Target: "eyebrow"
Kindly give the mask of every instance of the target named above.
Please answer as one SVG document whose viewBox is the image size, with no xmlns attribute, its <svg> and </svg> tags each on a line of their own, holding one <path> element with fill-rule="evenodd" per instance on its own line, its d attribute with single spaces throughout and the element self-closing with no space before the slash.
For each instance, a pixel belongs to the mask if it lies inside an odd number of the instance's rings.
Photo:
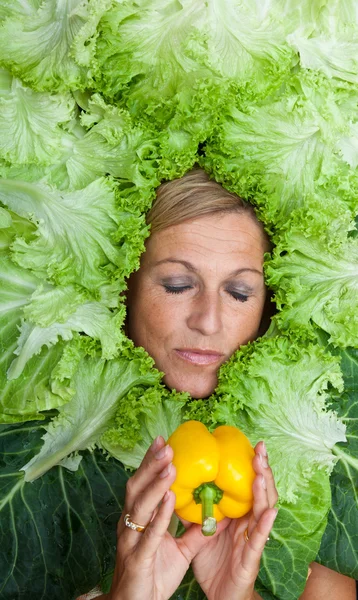
<svg viewBox="0 0 358 600">
<path fill-rule="evenodd" d="M 195 268 L 190 262 L 183 260 L 168 258 L 169 259 L 164 259 L 154 263 L 154 267 L 158 266 L 164 263 L 177 263 L 181 264 L 187 268 L 190 272 L 198 273 L 198 269 Z M 228 276 L 229 277 L 235 276 L 247 271 L 258 273 L 261 277 L 263 274 L 263 272 L 256 269 L 250 268 L 245 267 L 245 268 L 238 269 L 230 273 Z"/>
</svg>

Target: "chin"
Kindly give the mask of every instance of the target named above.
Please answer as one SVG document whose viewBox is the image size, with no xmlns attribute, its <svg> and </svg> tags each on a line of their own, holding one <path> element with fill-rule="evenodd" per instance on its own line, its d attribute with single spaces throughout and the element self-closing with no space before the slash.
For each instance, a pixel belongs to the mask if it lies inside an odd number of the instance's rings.
<svg viewBox="0 0 358 600">
<path fill-rule="evenodd" d="M 215 390 L 217 386 L 218 381 L 216 376 L 214 377 L 206 378 L 202 380 L 199 378 L 192 379 L 188 377 L 185 381 L 181 380 L 176 382 L 175 378 L 168 377 L 164 377 L 164 382 L 170 389 L 174 389 L 178 392 L 188 392 L 193 399 L 205 399 L 209 397 Z"/>
</svg>

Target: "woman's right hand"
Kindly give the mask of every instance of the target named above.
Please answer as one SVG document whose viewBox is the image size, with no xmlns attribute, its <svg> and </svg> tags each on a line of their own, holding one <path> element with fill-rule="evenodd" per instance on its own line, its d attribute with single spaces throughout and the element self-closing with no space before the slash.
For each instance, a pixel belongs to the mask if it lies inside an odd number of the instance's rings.
<svg viewBox="0 0 358 600">
<path fill-rule="evenodd" d="M 114 600 L 168 600 L 180 584 L 194 556 L 209 540 L 201 535 L 200 527 L 192 527 L 180 538 L 174 539 L 167 530 L 174 510 L 175 494 L 169 489 L 175 479 L 176 474 L 174 465 L 172 465 L 173 452 L 160 435 L 148 450 L 138 470 L 127 482 L 124 510 L 117 527 L 117 545 L 116 564 L 111 589 L 106 599 Z M 126 514 L 130 515 L 130 521 L 147 527 L 143 532 L 138 532 L 127 527 L 123 521 Z"/>
</svg>

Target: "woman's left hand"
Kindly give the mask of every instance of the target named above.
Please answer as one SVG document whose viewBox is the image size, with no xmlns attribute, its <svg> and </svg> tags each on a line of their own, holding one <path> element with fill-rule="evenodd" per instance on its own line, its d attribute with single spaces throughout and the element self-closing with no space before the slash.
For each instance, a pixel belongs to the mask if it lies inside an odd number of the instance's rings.
<svg viewBox="0 0 358 600">
<path fill-rule="evenodd" d="M 254 585 L 259 569 L 261 556 L 278 511 L 274 507 L 278 499 L 277 493 L 272 472 L 267 461 L 267 455 L 264 443 L 260 441 L 255 448 L 255 456 L 253 460 L 253 465 L 256 475 L 253 486 L 254 500 L 252 511 L 247 515 L 238 519 L 225 519 L 219 523 L 216 534 L 200 550 L 192 562 L 195 577 L 209 600 L 251 600 L 254 596 Z M 245 541 L 245 530 L 249 536 Z"/>
</svg>

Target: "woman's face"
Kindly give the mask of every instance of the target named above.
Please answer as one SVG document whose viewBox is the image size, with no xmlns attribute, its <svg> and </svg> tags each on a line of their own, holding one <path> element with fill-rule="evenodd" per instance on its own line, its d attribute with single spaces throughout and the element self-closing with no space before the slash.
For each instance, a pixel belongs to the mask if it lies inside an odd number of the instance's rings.
<svg viewBox="0 0 358 600">
<path fill-rule="evenodd" d="M 139 271 L 131 276 L 128 289 L 129 320 L 128 324 L 129 336 L 137 346 L 142 346 L 153 357 L 157 368 L 165 373 L 164 381 L 167 386 L 178 391 L 185 391 L 195 398 L 204 398 L 210 395 L 217 385 L 217 371 L 221 364 L 228 360 L 236 349 L 257 337 L 264 306 L 266 293 L 263 275 L 263 256 L 267 248 L 267 242 L 259 226 L 250 215 L 243 213 L 223 213 L 204 216 L 175 225 L 153 234 L 148 240 Z"/>
</svg>

